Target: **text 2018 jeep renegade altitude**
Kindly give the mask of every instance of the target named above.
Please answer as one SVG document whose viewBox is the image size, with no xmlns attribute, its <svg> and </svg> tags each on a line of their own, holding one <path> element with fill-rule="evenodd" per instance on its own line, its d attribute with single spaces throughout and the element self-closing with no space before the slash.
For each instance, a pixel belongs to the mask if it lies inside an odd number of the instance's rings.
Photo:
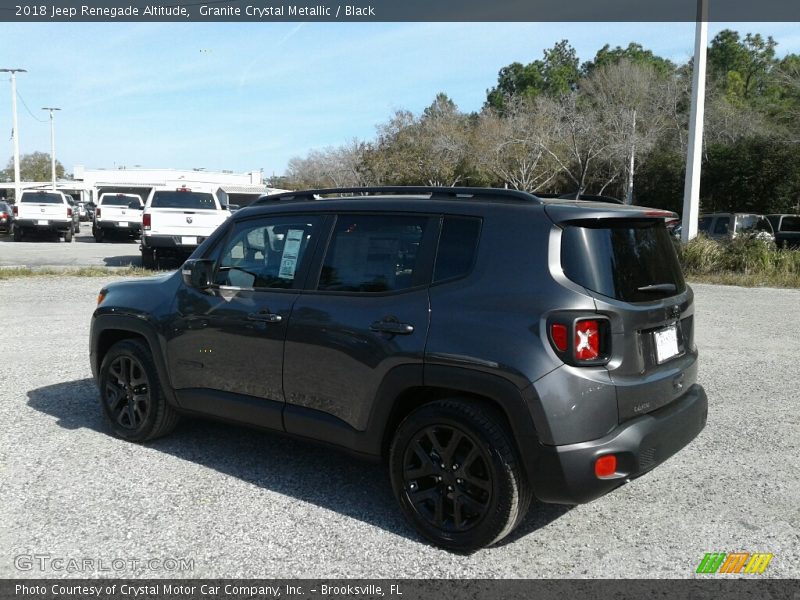
<svg viewBox="0 0 800 600">
<path fill-rule="evenodd" d="M 91 361 L 105 416 L 117 436 L 141 442 L 169 433 L 181 413 L 210 416 L 320 441 L 387 462 L 393 489 L 404 515 L 423 537 L 450 550 L 470 551 L 499 541 L 523 519 L 534 496 L 543 502 L 587 503 L 658 465 L 691 441 L 705 426 L 708 399 L 698 383 L 692 290 L 685 284 L 661 211 L 634 206 L 540 198 L 518 191 L 468 188 L 363 188 L 298 192 L 265 197 L 231 217 L 196 250 L 179 273 L 112 284 L 101 290 L 91 329 Z"/>
</svg>

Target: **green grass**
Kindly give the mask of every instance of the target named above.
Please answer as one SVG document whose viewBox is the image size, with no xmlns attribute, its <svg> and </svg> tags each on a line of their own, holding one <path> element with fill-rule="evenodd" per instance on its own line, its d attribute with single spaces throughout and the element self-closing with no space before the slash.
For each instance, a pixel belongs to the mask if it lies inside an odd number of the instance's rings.
<svg viewBox="0 0 800 600">
<path fill-rule="evenodd" d="M 729 243 L 718 243 L 703 236 L 699 236 L 687 244 L 680 246 L 678 251 L 685 274 L 689 281 L 751 287 L 763 286 L 767 287 L 800 288 L 800 250 L 779 250 L 772 245 L 752 238 L 738 238 Z"/>
<path fill-rule="evenodd" d="M 92 267 L 66 268 L 62 269 L 17 267 L 11 268 L 0 268 L 0 280 L 5 280 L 13 278 L 26 277 L 65 276 L 86 277 L 95 277 L 118 276 L 122 277 L 141 276 L 150 276 L 158 273 L 153 271 L 144 269 L 140 267 L 131 266 L 122 268 Z"/>
</svg>

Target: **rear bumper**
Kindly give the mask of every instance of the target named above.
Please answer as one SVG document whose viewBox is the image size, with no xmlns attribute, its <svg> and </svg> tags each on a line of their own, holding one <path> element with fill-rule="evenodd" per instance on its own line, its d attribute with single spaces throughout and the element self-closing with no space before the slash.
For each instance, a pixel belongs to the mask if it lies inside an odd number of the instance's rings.
<svg viewBox="0 0 800 600">
<path fill-rule="evenodd" d="M 607 493 L 631 479 L 641 476 L 666 460 L 685 446 L 700 433 L 706 424 L 708 408 L 707 397 L 703 388 L 695 384 L 681 397 L 668 405 L 653 412 L 625 422 L 609 434 L 597 440 L 561 446 L 543 446 L 532 471 L 534 491 L 538 499 L 544 502 L 576 504 L 590 501 Z M 594 472 L 594 464 L 598 456 L 615 454 L 617 458 L 617 472 L 609 478 L 599 479 Z"/>
<path fill-rule="evenodd" d="M 47 225 L 39 225 L 40 220 L 28 219 L 17 219 L 14 223 L 14 227 L 21 228 L 26 228 L 45 231 L 46 230 L 68 231 L 73 225 L 73 220 L 64 220 L 44 219 L 41 221 L 47 221 Z"/>
<path fill-rule="evenodd" d="M 95 221 L 94 226 L 95 228 L 99 229 L 131 233 L 135 233 L 141 230 L 141 222 L 128 222 L 127 226 L 120 226 L 118 221 Z"/>
<path fill-rule="evenodd" d="M 153 235 L 145 233 L 141 236 L 142 248 L 166 249 L 170 249 L 176 252 L 191 253 L 205 240 L 207 236 L 184 236 L 162 235 Z M 185 237 L 191 237 L 197 242 L 193 244 L 184 244 Z"/>
</svg>

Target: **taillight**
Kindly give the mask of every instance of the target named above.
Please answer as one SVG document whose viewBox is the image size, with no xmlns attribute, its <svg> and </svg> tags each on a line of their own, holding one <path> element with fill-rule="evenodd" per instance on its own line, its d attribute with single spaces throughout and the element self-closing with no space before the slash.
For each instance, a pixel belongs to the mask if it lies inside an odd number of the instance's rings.
<svg viewBox="0 0 800 600">
<path fill-rule="evenodd" d="M 18 216 L 18 206 L 14 205 L 12 208 L 14 216 Z"/>
<path fill-rule="evenodd" d="M 143 216 L 143 229 L 148 230 L 152 229 L 151 228 L 151 214 L 149 213 L 144 213 Z"/>
<path fill-rule="evenodd" d="M 613 454 L 609 454 L 597 458 L 595 462 L 595 474 L 597 478 L 608 478 L 614 475 L 617 470 L 617 457 Z"/>
<path fill-rule="evenodd" d="M 551 337 L 556 348 L 561 352 L 566 352 L 568 347 L 568 331 L 566 325 L 559 323 L 554 323 L 551 327 Z"/>
<path fill-rule="evenodd" d="M 580 320 L 575 323 L 574 352 L 575 360 L 582 361 L 596 360 L 600 355 L 600 332 L 597 320 L 589 319 L 584 320 Z"/>
<path fill-rule="evenodd" d="M 69 207 L 67 209 L 67 215 L 68 217 L 72 217 L 73 213 L 72 209 L 73 208 Z"/>
<path fill-rule="evenodd" d="M 101 215 L 101 208 L 99 207 L 98 206 L 95 210 L 95 215 L 96 217 L 100 217 Z"/>
</svg>

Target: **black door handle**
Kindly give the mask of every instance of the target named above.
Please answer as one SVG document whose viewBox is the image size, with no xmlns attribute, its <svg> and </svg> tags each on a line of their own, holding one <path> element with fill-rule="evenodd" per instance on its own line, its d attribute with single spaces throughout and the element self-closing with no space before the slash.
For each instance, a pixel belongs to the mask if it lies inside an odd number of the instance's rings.
<svg viewBox="0 0 800 600">
<path fill-rule="evenodd" d="M 392 334 L 405 335 L 411 334 L 414 330 L 414 326 L 406 323 L 402 323 L 395 321 L 382 320 L 374 322 L 370 325 L 370 330 L 372 331 Z"/>
<path fill-rule="evenodd" d="M 266 311 L 261 311 L 257 313 L 251 313 L 246 316 L 248 320 L 265 322 L 268 323 L 278 323 L 282 321 L 281 315 L 273 313 Z"/>
</svg>

